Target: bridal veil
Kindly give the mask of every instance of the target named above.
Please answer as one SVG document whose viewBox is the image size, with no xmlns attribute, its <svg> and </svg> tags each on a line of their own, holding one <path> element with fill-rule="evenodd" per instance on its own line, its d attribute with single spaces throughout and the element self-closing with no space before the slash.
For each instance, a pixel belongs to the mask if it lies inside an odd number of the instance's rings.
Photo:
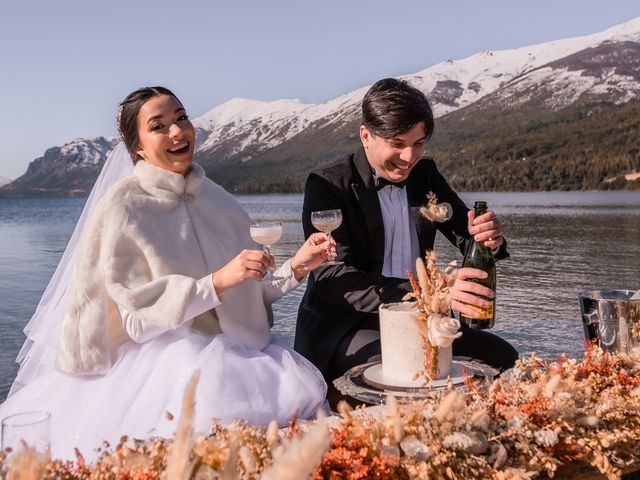
<svg viewBox="0 0 640 480">
<path fill-rule="evenodd" d="M 17 357 L 16 361 L 20 364 L 17 376 L 9 392 L 9 397 L 36 378 L 55 369 L 55 360 L 59 326 L 64 314 L 67 295 L 71 283 L 75 253 L 84 227 L 93 209 L 112 184 L 132 173 L 134 165 L 124 143 L 120 142 L 110 153 L 94 185 L 59 263 L 39 302 L 34 314 L 24 330 L 27 338 Z"/>
</svg>

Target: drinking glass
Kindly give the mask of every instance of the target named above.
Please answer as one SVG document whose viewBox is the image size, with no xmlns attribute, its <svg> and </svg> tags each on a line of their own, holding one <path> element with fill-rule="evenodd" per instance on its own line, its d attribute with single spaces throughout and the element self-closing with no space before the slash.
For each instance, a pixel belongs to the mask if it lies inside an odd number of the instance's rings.
<svg viewBox="0 0 640 480">
<path fill-rule="evenodd" d="M 50 457 L 50 443 L 51 417 L 50 413 L 42 411 L 29 411 L 12 415 L 2 419 L 1 426 L 1 450 L 11 449 L 10 455 L 23 452 L 27 448 L 33 449 L 38 454 L 45 458 Z"/>
<path fill-rule="evenodd" d="M 331 239 L 331 232 L 338 228 L 342 222 L 342 214 L 340 209 L 332 209 L 330 210 L 315 211 L 311 213 L 311 221 L 313 226 L 317 229 L 327 234 Z M 321 265 L 340 265 L 344 263 L 343 261 L 330 260 L 325 262 Z"/>
<path fill-rule="evenodd" d="M 277 242 L 281 238 L 283 230 L 282 224 L 279 222 L 271 222 L 269 223 L 255 223 L 250 226 L 250 234 L 253 240 L 262 245 L 264 249 L 267 253 L 271 254 L 271 246 Z M 262 281 L 274 281 L 283 279 L 283 277 L 277 277 L 272 273 L 273 268 L 269 268 Z"/>
</svg>

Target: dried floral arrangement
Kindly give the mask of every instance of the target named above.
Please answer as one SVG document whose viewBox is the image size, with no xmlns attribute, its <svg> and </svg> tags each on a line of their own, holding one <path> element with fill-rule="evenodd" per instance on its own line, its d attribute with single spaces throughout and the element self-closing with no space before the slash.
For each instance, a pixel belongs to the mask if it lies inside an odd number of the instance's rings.
<svg viewBox="0 0 640 480">
<path fill-rule="evenodd" d="M 425 356 L 424 363 L 424 375 L 427 380 L 432 380 L 438 378 L 438 349 L 450 347 L 454 340 L 461 336 L 459 320 L 450 317 L 450 300 L 449 287 L 455 282 L 457 270 L 455 261 L 450 263 L 444 271 L 437 268 L 436 256 L 433 251 L 427 251 L 424 260 L 416 258 L 416 266 L 417 280 L 412 272 L 408 273 L 413 292 L 404 298 L 404 300 L 415 300 L 420 319 L 427 325 L 427 337 L 422 337 L 422 347 Z"/>
<path fill-rule="evenodd" d="M 424 353 L 424 376 L 427 381 L 438 378 L 438 349 L 450 347 L 454 339 L 459 337 L 462 333 L 457 333 L 460 327 L 458 320 L 450 317 L 450 300 L 449 287 L 455 282 L 457 271 L 455 261 L 451 262 L 443 271 L 438 269 L 435 252 L 428 250 L 424 259 L 416 258 L 416 267 L 417 281 L 412 272 L 407 271 L 413 292 L 402 300 L 415 300 L 421 319 L 427 327 L 427 338 L 422 337 L 422 349 Z M 427 204 L 419 209 L 421 215 L 432 222 L 444 222 L 451 218 L 453 208 L 447 203 L 438 203 L 437 197 L 432 191 L 427 196 Z"/>
<path fill-rule="evenodd" d="M 106 449 L 95 465 L 87 466 L 79 455 L 76 462 L 51 461 L 39 464 L 27 454 L 16 455 L 7 463 L 0 454 L 0 465 L 8 463 L 10 479 L 35 478 L 96 479 L 276 479 L 361 479 L 406 478 L 463 479 L 477 478 L 510 479 L 531 479 L 543 474 L 562 478 L 560 466 L 581 461 L 611 479 L 619 479 L 623 471 L 640 467 L 640 354 L 636 353 L 613 356 L 590 344 L 581 362 L 564 356 L 550 363 L 534 356 L 518 361 L 512 375 L 496 380 L 485 393 L 470 388 L 465 394 L 449 389 L 432 398 L 399 405 L 393 397 L 377 411 L 351 410 L 344 403 L 340 409 L 343 418 L 329 428 L 328 419 L 321 419 L 304 428 L 294 421 L 284 433 L 273 424 L 267 429 L 251 427 L 239 422 L 225 427 L 215 424 L 208 436 L 193 440 L 190 429 L 195 381 L 188 388 L 177 434 L 173 442 L 160 439 L 138 442 L 125 438 L 113 449 Z"/>
</svg>

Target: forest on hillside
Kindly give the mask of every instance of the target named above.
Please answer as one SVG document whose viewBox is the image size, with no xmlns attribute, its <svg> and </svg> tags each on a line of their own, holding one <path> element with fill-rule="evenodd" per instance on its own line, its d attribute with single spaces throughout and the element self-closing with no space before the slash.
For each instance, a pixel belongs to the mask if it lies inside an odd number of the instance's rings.
<svg viewBox="0 0 640 480">
<path fill-rule="evenodd" d="M 603 103 L 587 103 L 552 114 L 543 111 L 533 112 L 525 119 L 518 111 L 511 114 L 487 111 L 484 115 L 478 113 L 463 118 L 456 112 L 439 120 L 434 138 L 428 146 L 428 153 L 435 158 L 454 188 L 464 191 L 488 190 L 493 191 L 605 190 L 610 189 L 640 189 L 640 178 L 627 182 L 625 175 L 640 171 L 640 100 L 635 100 L 622 105 Z"/>
</svg>

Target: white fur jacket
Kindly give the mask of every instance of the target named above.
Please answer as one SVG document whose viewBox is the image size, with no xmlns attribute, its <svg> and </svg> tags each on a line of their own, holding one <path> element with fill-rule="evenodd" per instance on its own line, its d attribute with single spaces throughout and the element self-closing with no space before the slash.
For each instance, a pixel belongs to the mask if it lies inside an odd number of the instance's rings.
<svg viewBox="0 0 640 480">
<path fill-rule="evenodd" d="M 206 177 L 201 167 L 195 164 L 186 177 L 139 161 L 132 175 L 114 184 L 96 206 L 85 226 L 75 257 L 73 281 L 59 332 L 56 360 L 57 369 L 66 373 L 93 374 L 106 373 L 114 361 L 117 347 L 128 341 L 146 341 L 191 321 L 194 328 L 213 334 L 223 332 L 256 349 L 263 349 L 270 341 L 271 303 L 298 284 L 291 274 L 290 262 L 286 262 L 278 273 L 291 279 L 279 285 L 250 280 L 217 296 L 210 276 L 244 249 L 260 248 L 249 236 L 249 216 L 230 194 Z"/>
</svg>

